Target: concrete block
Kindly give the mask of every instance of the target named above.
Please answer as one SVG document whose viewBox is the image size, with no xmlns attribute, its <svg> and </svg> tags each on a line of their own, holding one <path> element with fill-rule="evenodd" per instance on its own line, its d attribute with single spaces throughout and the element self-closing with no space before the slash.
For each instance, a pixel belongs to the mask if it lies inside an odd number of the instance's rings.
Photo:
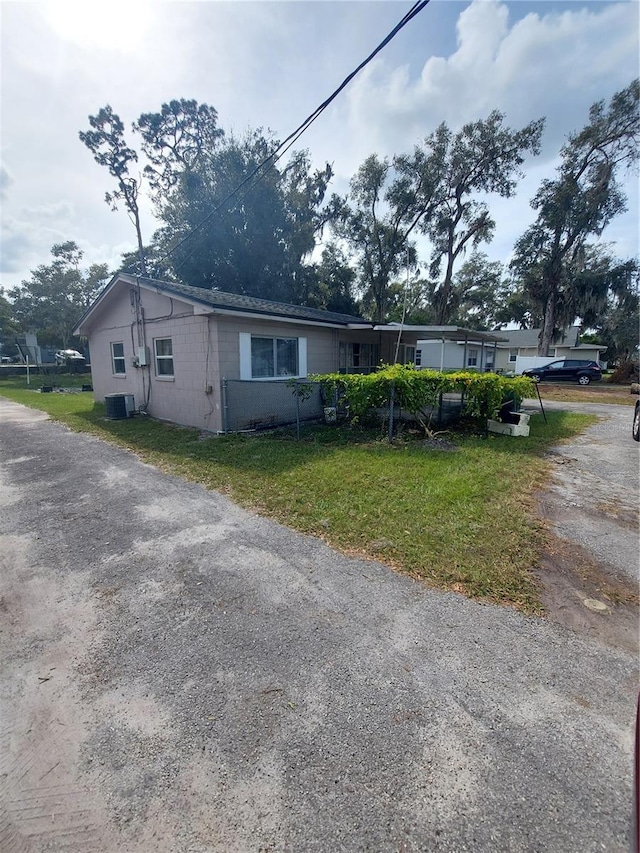
<svg viewBox="0 0 640 853">
<path fill-rule="evenodd" d="M 488 431 L 495 433 L 514 436 L 528 436 L 530 433 L 530 428 L 528 423 L 510 424 L 503 423 L 490 419 L 488 422 Z"/>
</svg>

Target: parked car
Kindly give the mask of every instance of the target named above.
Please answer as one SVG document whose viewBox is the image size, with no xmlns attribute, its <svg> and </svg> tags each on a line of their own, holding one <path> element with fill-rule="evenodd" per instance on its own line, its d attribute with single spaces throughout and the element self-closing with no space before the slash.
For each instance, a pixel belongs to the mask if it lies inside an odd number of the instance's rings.
<svg viewBox="0 0 640 853">
<path fill-rule="evenodd" d="M 633 422 L 632 434 L 635 441 L 640 441 L 640 400 L 637 400 L 635 406 Z"/>
<path fill-rule="evenodd" d="M 58 365 L 84 365 L 85 361 L 85 357 L 78 351 L 70 349 L 58 350 L 55 354 L 55 363 Z"/>
<path fill-rule="evenodd" d="M 542 366 L 528 369 L 523 371 L 523 375 L 530 377 L 535 381 L 547 380 L 552 381 L 576 381 L 582 385 L 587 385 L 594 381 L 600 381 L 602 374 L 601 369 L 597 362 L 588 360 L 560 359 Z"/>
</svg>

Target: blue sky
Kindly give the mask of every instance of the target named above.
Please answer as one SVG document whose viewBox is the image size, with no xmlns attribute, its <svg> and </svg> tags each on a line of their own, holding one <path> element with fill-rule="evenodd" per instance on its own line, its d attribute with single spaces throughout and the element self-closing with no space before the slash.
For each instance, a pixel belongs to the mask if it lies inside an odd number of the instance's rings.
<svg viewBox="0 0 640 853">
<path fill-rule="evenodd" d="M 283 138 L 308 115 L 389 31 L 412 4 L 406 2 L 135 2 L 4 2 L 0 4 L 1 48 L 2 251 L 0 284 L 9 287 L 24 279 L 36 264 L 48 262 L 51 244 L 73 238 L 85 252 L 85 261 L 118 264 L 119 253 L 134 246 L 134 231 L 124 211 L 111 212 L 103 200 L 111 179 L 78 140 L 78 131 L 88 127 L 87 116 L 109 102 L 128 126 L 142 112 L 155 111 L 170 98 L 191 97 L 216 107 L 224 130 L 265 126 Z M 346 192 L 349 178 L 368 153 L 390 155 L 407 150 L 444 120 L 453 128 L 500 108 L 511 126 L 521 126 L 542 115 L 548 117 L 541 156 L 528 165 L 515 199 L 490 201 L 497 222 L 496 237 L 487 250 L 491 257 L 507 261 L 514 241 L 534 217 L 528 203 L 543 176 L 552 175 L 564 136 L 584 125 L 590 104 L 624 87 L 638 74 L 638 2 L 522 2 L 433 0 L 343 93 L 300 142 L 318 165 L 330 161 L 336 173 L 333 191 Z M 638 179 L 627 179 L 631 210 L 605 233 L 622 255 L 638 254 Z M 144 227 L 147 240 L 155 227 L 149 206 L 145 206 Z"/>
</svg>

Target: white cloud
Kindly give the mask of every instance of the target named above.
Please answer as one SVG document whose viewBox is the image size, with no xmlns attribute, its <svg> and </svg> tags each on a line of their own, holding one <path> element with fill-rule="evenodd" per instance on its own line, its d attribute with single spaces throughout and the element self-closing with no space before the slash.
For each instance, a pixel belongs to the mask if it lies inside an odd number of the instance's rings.
<svg viewBox="0 0 640 853">
<path fill-rule="evenodd" d="M 510 25 L 508 5 L 497 0 L 477 0 L 463 10 L 457 22 L 457 47 L 447 56 L 431 56 L 424 62 L 420 74 L 411 79 L 407 65 L 392 67 L 381 59 L 370 65 L 349 90 L 339 118 L 348 125 L 347 143 L 337 164 L 338 189 L 345 191 L 350 176 L 367 155 L 375 151 L 385 156 L 409 150 L 444 120 L 454 130 L 466 122 L 487 116 L 495 108 L 504 113 L 508 124 L 518 128 L 539 117 L 547 117 L 541 156 L 525 163 L 526 176 L 513 199 L 491 198 L 489 207 L 497 223 L 495 240 L 486 250 L 497 259 L 507 261 L 515 241 L 535 217 L 529 203 L 543 177 L 551 176 L 558 161 L 558 152 L 568 133 L 584 127 L 591 104 L 627 86 L 638 72 L 638 4 L 618 3 L 596 8 L 578 8 L 558 13 L 547 3 L 542 14 L 530 13 Z M 610 226 L 608 239 L 614 239 L 621 255 L 638 254 L 638 183 L 634 178 L 626 180 L 630 211 Z"/>
<path fill-rule="evenodd" d="M 510 25 L 508 5 L 494 0 L 476 0 L 459 15 L 457 27 L 457 49 L 448 56 L 431 56 L 425 60 L 420 76 L 411 81 L 406 68 L 389 67 L 384 59 L 377 60 L 354 84 L 347 94 L 347 119 L 351 134 L 350 156 L 342 160 L 341 167 L 348 173 L 372 151 L 388 154 L 405 150 L 444 121 L 455 129 L 467 121 L 485 117 L 493 108 L 504 112 L 509 123 L 518 127 L 544 115 L 548 120 L 544 140 L 543 158 L 554 158 L 566 134 L 584 125 L 590 104 L 626 86 L 638 71 L 637 4 L 619 3 L 593 10 L 582 8 L 557 14 L 550 5 L 547 15 L 530 14 Z"/>
<path fill-rule="evenodd" d="M 0 198 L 6 198 L 7 194 L 9 188 L 13 182 L 13 178 L 8 169 L 4 165 L 0 164 Z"/>
<path fill-rule="evenodd" d="M 16 284 L 23 278 L 28 277 L 28 270 L 45 261 L 52 245 L 67 239 L 66 235 L 55 227 L 47 226 L 34 222 L 28 218 L 22 219 L 4 216 L 2 224 L 0 239 L 0 271 L 3 275 L 3 283 L 10 285 Z"/>
</svg>

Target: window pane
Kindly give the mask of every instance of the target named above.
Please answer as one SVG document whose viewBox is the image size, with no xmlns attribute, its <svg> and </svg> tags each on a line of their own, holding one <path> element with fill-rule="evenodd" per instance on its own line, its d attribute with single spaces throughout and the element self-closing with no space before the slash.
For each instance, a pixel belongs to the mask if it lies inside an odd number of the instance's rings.
<svg viewBox="0 0 640 853">
<path fill-rule="evenodd" d="M 155 342 L 156 351 L 156 355 L 161 356 L 172 356 L 172 339 L 157 339 Z"/>
<path fill-rule="evenodd" d="M 121 375 L 126 373 L 126 364 L 124 356 L 124 346 L 122 342 L 111 342 L 112 366 L 112 374 Z"/>
<path fill-rule="evenodd" d="M 172 339 L 167 339 L 155 339 L 154 344 L 156 359 L 156 376 L 174 376 L 174 368 L 172 354 Z"/>
<path fill-rule="evenodd" d="M 297 339 L 277 339 L 276 345 L 277 353 L 277 376 L 295 376 L 298 372 L 298 343 Z"/>
<path fill-rule="evenodd" d="M 272 338 L 264 338 L 252 337 L 251 342 L 251 361 L 252 377 L 257 378 L 270 377 L 274 377 L 274 351 Z"/>
</svg>

